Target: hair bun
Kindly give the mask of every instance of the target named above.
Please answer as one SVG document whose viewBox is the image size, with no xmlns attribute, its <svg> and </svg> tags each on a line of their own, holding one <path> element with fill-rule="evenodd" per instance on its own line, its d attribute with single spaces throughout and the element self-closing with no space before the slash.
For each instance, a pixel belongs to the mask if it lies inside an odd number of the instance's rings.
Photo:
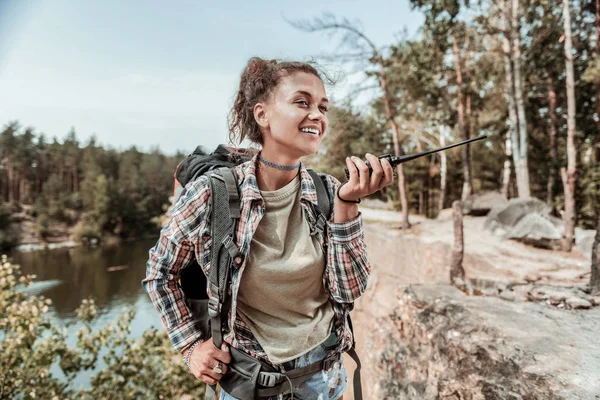
<svg viewBox="0 0 600 400">
<path fill-rule="evenodd" d="M 267 68 L 272 64 L 276 64 L 276 60 L 269 61 L 258 57 L 254 57 L 249 60 L 246 70 L 247 74 L 251 76 L 255 76 L 260 75 L 263 70 Z"/>
</svg>

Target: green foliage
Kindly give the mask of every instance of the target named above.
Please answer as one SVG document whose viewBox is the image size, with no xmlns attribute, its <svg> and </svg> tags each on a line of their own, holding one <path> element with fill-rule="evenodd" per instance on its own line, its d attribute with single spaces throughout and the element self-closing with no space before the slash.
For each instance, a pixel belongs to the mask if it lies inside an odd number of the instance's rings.
<svg viewBox="0 0 600 400">
<path fill-rule="evenodd" d="M 104 225 L 106 222 L 106 218 L 108 214 L 110 206 L 110 200 L 109 184 L 107 178 L 102 174 L 97 177 L 96 182 L 94 189 L 95 195 L 93 205 L 90 212 L 98 222 L 100 225 Z"/>
<path fill-rule="evenodd" d="M 588 82 L 593 83 L 600 84 L 600 56 L 597 57 L 597 58 L 590 62 L 582 78 Z"/>
<path fill-rule="evenodd" d="M 155 149 L 148 153 L 139 152 L 135 147 L 122 152 L 97 146 L 94 136 L 85 146 L 81 146 L 75 131 L 71 130 L 61 143 L 55 137 L 49 143 L 43 134 L 36 135 L 31 127 L 22 131 L 18 123 L 9 123 L 0 134 L 0 199 L 18 204 L 35 204 L 36 226 L 38 234 L 43 238 L 51 232 L 52 226 L 57 223 L 71 225 L 78 224 L 77 237 L 100 237 L 107 232 L 124 237 L 138 237 L 157 232 L 155 221 L 163 214 L 163 208 L 169 201 L 173 186 L 173 173 L 183 154 L 168 158 Z"/>
<path fill-rule="evenodd" d="M 50 219 L 47 213 L 38 213 L 38 216 L 36 220 L 36 231 L 39 236 L 44 239 L 48 236 L 50 232 L 49 227 L 50 223 Z"/>
<path fill-rule="evenodd" d="M 508 190 L 509 197 L 517 196 L 512 155 L 507 157 L 505 140 L 509 126 L 502 34 L 500 30 L 503 5 L 512 7 L 513 3 L 484 1 L 475 3 L 465 0 L 410 0 L 411 6 L 423 13 L 424 22 L 418 33 L 410 37 L 402 35 L 393 43 L 381 48 L 366 48 L 359 43 L 368 41 L 369 34 L 356 26 L 348 28 L 348 23 L 333 25 L 318 18 L 308 31 L 344 32 L 339 47 L 342 51 L 331 59 L 362 61 L 365 80 L 380 85 L 382 74 L 378 61 L 382 60 L 387 92 L 391 95 L 390 108 L 398 126 L 402 152 L 411 153 L 439 146 L 438 129 L 443 126 L 450 128 L 446 143 L 462 140 L 458 124 L 458 91 L 464 101 L 464 114 L 471 137 L 483 134 L 491 135 L 487 142 L 470 146 L 474 191 L 501 190 L 504 162 L 509 161 L 512 173 Z M 528 136 L 527 152 L 531 195 L 544 200 L 549 199 L 557 212 L 564 207 L 564 192 L 558 172 L 561 167 L 566 167 L 567 110 L 563 10 L 561 1 L 518 2 L 517 19 L 521 40 L 520 75 Z M 600 146 L 600 127 L 598 109 L 600 98 L 600 64 L 596 36 L 596 8 L 592 2 L 571 2 L 576 104 L 576 148 L 579 155 L 590 149 L 597 153 Z M 373 142 L 389 140 L 383 94 L 380 90 L 373 102 L 358 112 L 351 102 L 341 107 L 352 112 L 332 111 L 330 137 L 323 141 L 326 149 L 320 158 L 324 167 L 335 174 L 343 167 L 343 155 L 363 155 L 364 148 L 356 145 L 368 135 Z M 427 212 L 439 199 L 440 190 L 439 161 L 435 158 L 412 161 L 404 165 L 410 208 L 433 217 L 436 213 Z M 598 168 L 600 158 L 597 154 L 587 161 L 578 160 L 578 177 L 576 185 L 577 226 L 593 229 L 599 203 Z M 448 170 L 445 207 L 460 197 L 463 178 L 460 151 L 447 151 Z M 553 125 L 557 134 L 557 158 L 553 159 L 553 147 L 549 140 Z M 369 131 L 361 126 L 368 119 L 378 121 L 377 128 Z M 389 200 L 397 201 L 396 183 L 387 190 Z M 460 67 L 463 86 L 459 88 L 457 63 Z M 550 112 L 551 98 L 555 105 L 554 113 Z"/>
<path fill-rule="evenodd" d="M 399 128 L 401 150 L 406 154 L 439 146 L 438 129 L 444 126 L 450 129 L 446 142 L 460 141 L 458 118 L 459 89 L 465 105 L 464 113 L 471 137 L 484 133 L 492 136 L 485 144 L 471 145 L 473 190 L 500 190 L 504 161 L 514 162 L 506 153 L 504 138 L 509 130 L 504 57 L 500 29 L 501 11 L 509 2 L 454 0 L 410 0 L 411 6 L 423 13 L 424 22 L 418 33 L 410 37 L 403 35 L 388 46 L 380 48 L 363 32 L 347 20 L 328 15 L 316 22 L 299 24 L 309 31 L 341 32 L 336 62 L 352 62 L 363 71 L 368 85 L 360 84 L 362 88 L 376 87 L 379 92 L 370 104 L 359 110 L 349 101 L 336 104 L 329 113 L 330 126 L 321 151 L 307 162 L 315 168 L 330 173 L 343 180 L 346 155 L 393 153 L 388 121 L 384 110 L 380 78 L 385 74 L 392 115 Z M 0 132 L 0 194 L 6 202 L 37 203 L 40 233 L 53 221 L 75 222 L 66 208 L 79 212 L 86 223 L 80 229 L 82 237 L 110 232 L 123 237 L 137 237 L 156 230 L 156 224 L 172 190 L 172 174 L 182 155 L 167 158 L 156 149 L 144 154 L 134 147 L 122 152 L 98 146 L 94 137 L 83 146 L 72 129 L 61 143 L 55 138 L 48 140 L 13 121 Z M 563 16 L 562 3 L 555 0 L 516 3 L 521 44 L 520 76 L 528 137 L 528 162 L 531 195 L 550 200 L 557 211 L 565 201 L 557 169 L 566 165 L 567 108 Z M 587 146 L 594 148 L 600 144 L 600 116 L 597 112 L 600 99 L 600 57 L 596 43 L 596 6 L 589 2 L 571 2 L 576 103 L 577 153 Z M 404 164 L 410 207 L 417 210 L 432 209 L 440 193 L 439 158 L 434 157 Z M 578 225 L 591 228 L 596 206 L 595 166 L 599 161 L 596 156 L 589 165 L 581 165 L 576 188 Z M 448 152 L 447 206 L 460 196 L 463 178 L 460 150 Z M 398 189 L 395 184 L 376 195 L 396 202 Z M 558 159 L 553 159 L 549 136 L 553 126 L 557 133 Z M 550 113 L 550 98 L 555 99 L 555 113 Z M 458 64 L 461 68 L 462 86 L 458 85 Z M 509 197 L 516 194 L 514 188 L 509 187 Z"/>
<path fill-rule="evenodd" d="M 12 247 L 15 243 L 16 239 L 12 233 L 8 231 L 9 223 L 9 216 L 4 207 L 1 198 L 0 200 L 0 250 L 5 249 Z"/>
<path fill-rule="evenodd" d="M 368 118 L 356 111 L 348 104 L 343 104 L 335 107 L 330 107 L 329 114 L 329 125 L 328 132 L 324 139 L 324 148 L 326 151 L 320 154 L 318 160 L 319 166 L 326 169 L 333 175 L 340 179 L 345 179 L 344 171 L 345 165 L 345 158 L 351 155 L 357 155 L 364 156 L 365 153 L 369 152 L 373 154 L 381 154 L 388 149 L 384 140 L 384 135 L 380 135 L 382 127 L 379 123 L 371 118 Z"/>
<path fill-rule="evenodd" d="M 85 244 L 89 244 L 93 241 L 99 241 L 102 237 L 103 232 L 100 225 L 96 221 L 88 219 L 81 223 L 76 226 L 73 232 L 73 238 L 76 242 Z"/>
<path fill-rule="evenodd" d="M 63 181 L 57 174 L 52 174 L 43 186 L 42 194 L 36 204 L 36 210 L 39 215 L 46 215 L 49 219 L 57 221 L 65 221 L 65 211 L 68 200 L 68 198 Z"/>
<path fill-rule="evenodd" d="M 198 399 L 204 393 L 204 386 L 187 371 L 179 355 L 175 353 L 165 333 L 152 329 L 145 331 L 140 338 L 130 338 L 130 326 L 135 314 L 133 310 L 125 310 L 119 319 L 94 332 L 90 324 L 98 314 L 93 300 L 84 300 L 77 310 L 78 320 L 84 325 L 76 333 L 77 342 L 73 348 L 69 346 L 66 339 L 67 327 L 56 327 L 49 316 L 51 301 L 40 296 L 30 296 L 19 289 L 32 283 L 33 276 L 21 276 L 19 266 L 11 265 L 3 255 L 0 266 L 0 375 L 0 398 L 33 399 L 114 399 L 118 400 L 141 399 L 174 399 L 186 394 Z M 85 388 L 74 387 L 74 380 L 80 371 L 93 371 L 89 387 Z M 52 371 L 57 365 L 63 376 L 55 376 Z"/>
</svg>

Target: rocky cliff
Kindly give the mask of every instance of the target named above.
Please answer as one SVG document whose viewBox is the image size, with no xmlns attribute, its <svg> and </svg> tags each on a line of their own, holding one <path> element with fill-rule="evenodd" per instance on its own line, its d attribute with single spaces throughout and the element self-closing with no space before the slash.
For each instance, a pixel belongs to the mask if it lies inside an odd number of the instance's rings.
<svg viewBox="0 0 600 400">
<path fill-rule="evenodd" d="M 589 279 L 590 257 L 577 251 L 570 253 L 533 248 L 511 240 L 501 240 L 483 228 L 483 217 L 465 217 L 465 268 L 469 282 L 481 289 L 482 296 L 470 296 L 448 285 L 452 237 L 452 220 L 431 221 L 412 216 L 413 227 L 407 231 L 398 229 L 400 218 L 398 213 L 362 208 L 368 253 L 373 267 L 367 292 L 357 301 L 353 317 L 358 350 L 362 363 L 364 399 L 528 399 L 600 399 L 600 309 L 597 298 L 584 291 Z M 354 365 L 348 358 L 346 365 L 351 377 Z M 351 386 L 344 398 L 353 399 Z"/>
<path fill-rule="evenodd" d="M 506 399 L 517 400 L 548 399 L 600 399 L 600 309 L 577 311 L 562 310 L 531 302 L 510 302 L 491 297 L 469 296 L 448 285 L 419 285 L 407 287 L 399 294 L 397 307 L 391 318 L 379 367 L 381 375 L 380 390 L 381 398 L 414 400 L 437 399 Z"/>
</svg>

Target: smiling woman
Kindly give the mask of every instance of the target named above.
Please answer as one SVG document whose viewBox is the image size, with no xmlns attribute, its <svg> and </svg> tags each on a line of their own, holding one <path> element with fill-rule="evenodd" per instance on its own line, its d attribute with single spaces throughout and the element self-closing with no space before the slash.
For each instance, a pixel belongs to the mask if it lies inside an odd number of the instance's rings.
<svg viewBox="0 0 600 400">
<path fill-rule="evenodd" d="M 328 102 L 325 96 L 324 86 L 320 79 L 315 75 L 303 72 L 299 72 L 290 76 L 281 83 L 268 101 L 257 103 L 253 108 L 253 114 L 256 124 L 261 128 L 262 144 L 262 156 L 281 164 L 292 164 L 303 156 L 314 154 L 323 137 L 327 128 L 327 120 L 326 115 Z"/>
<path fill-rule="evenodd" d="M 374 168 L 371 175 L 365 163 L 357 157 L 347 158 L 350 179 L 342 185 L 332 176 L 321 174 L 334 214 L 321 230 L 313 229 L 318 216 L 316 184 L 311 175 L 302 165 L 301 158 L 315 153 L 327 129 L 328 102 L 323 81 L 314 66 L 300 62 L 282 62 L 251 58 L 243 72 L 230 119 L 230 140 L 239 143 L 247 138 L 262 148 L 252 159 L 234 168 L 240 200 L 240 217 L 235 228 L 235 244 L 240 254 L 237 268 L 231 268 L 231 309 L 220 328 L 225 342 L 220 349 L 196 328 L 194 316 L 177 281 L 182 270 L 194 256 L 205 273 L 210 274 L 212 253 L 210 221 L 212 194 L 206 179 L 199 179 L 186 185 L 187 192 L 174 207 L 172 222 L 161 232 L 161 239 L 151 251 L 144 284 L 161 315 L 175 347 L 182 351 L 192 374 L 209 385 L 222 383 L 221 399 L 332 399 L 341 399 L 346 386 L 346 375 L 341 354 L 348 351 L 355 356 L 349 314 L 353 303 L 365 290 L 370 270 L 363 239 L 362 221 L 357 204 L 360 199 L 392 183 L 392 169 L 389 163 L 371 155 L 366 156 Z M 256 371 L 248 376 L 241 371 Z"/>
</svg>

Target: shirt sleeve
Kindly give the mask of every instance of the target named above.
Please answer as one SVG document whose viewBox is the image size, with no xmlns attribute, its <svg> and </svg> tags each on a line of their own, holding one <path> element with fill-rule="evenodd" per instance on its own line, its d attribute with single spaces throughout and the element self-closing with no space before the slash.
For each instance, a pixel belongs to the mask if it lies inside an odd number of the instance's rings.
<svg viewBox="0 0 600 400">
<path fill-rule="evenodd" d="M 341 184 L 334 176 L 326 175 L 331 207 L 333 211 L 331 218 L 328 223 L 327 244 L 327 261 L 325 277 L 325 282 L 334 301 L 341 303 L 352 303 L 363 294 L 366 289 L 371 269 L 367 256 L 366 247 L 364 240 L 363 221 L 360 213 L 356 218 L 340 223 L 333 222 L 333 216 L 335 212 L 334 204 L 335 192 Z"/>
<path fill-rule="evenodd" d="M 210 188 L 206 177 L 202 177 L 187 186 L 185 193 L 172 208 L 172 217 L 168 224 L 162 229 L 157 243 L 149 252 L 149 258 L 146 265 L 146 278 L 142 281 L 142 285 L 147 292 L 153 304 L 159 313 L 173 345 L 177 350 L 181 350 L 198 340 L 205 339 L 196 327 L 191 311 L 186 303 L 183 291 L 179 283 L 179 277 L 182 270 L 196 257 L 200 265 L 204 251 L 202 240 L 202 233 L 207 224 L 210 201 Z"/>
</svg>

